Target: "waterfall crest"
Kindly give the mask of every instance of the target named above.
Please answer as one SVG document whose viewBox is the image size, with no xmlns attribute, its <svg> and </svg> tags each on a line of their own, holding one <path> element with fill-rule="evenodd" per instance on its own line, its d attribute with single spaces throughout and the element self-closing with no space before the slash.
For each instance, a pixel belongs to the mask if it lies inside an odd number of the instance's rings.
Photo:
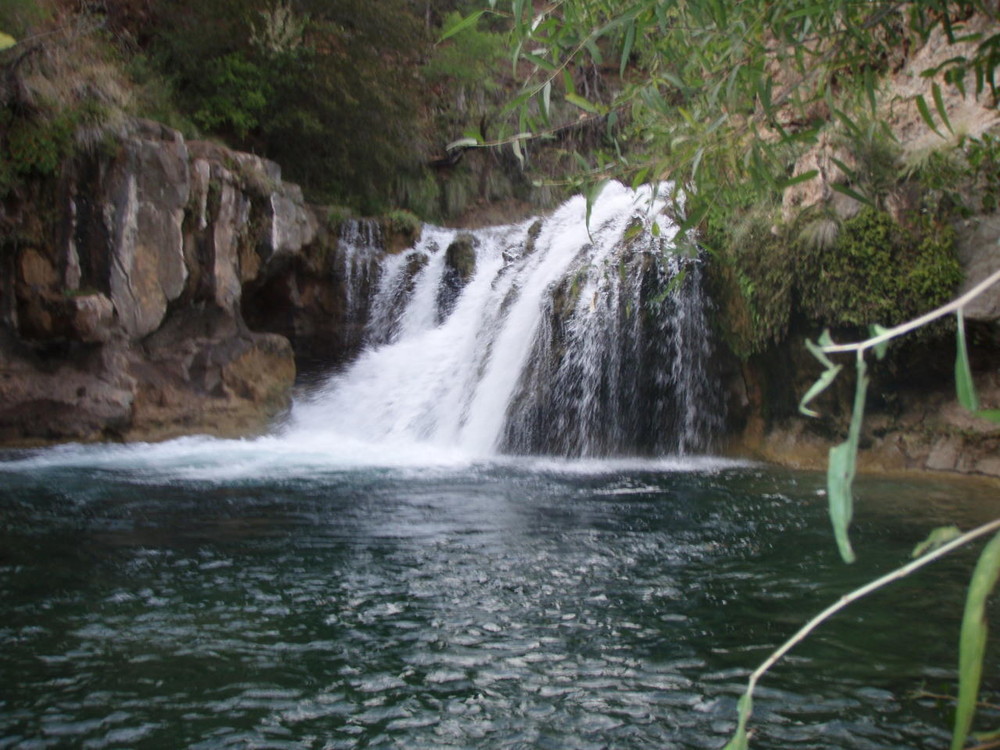
<svg viewBox="0 0 1000 750">
<path fill-rule="evenodd" d="M 345 438 L 390 446 L 420 443 L 481 456 L 508 453 L 583 457 L 693 453 L 708 449 L 722 422 L 720 387 L 709 366 L 712 348 L 699 260 L 673 251 L 675 228 L 662 213 L 663 203 L 650 188 L 634 191 L 612 182 L 592 205 L 588 232 L 585 199 L 573 198 L 547 218 L 471 232 L 426 226 L 416 247 L 399 254 L 383 254 L 375 280 L 363 279 L 374 288 L 367 306 L 351 298 L 352 309 L 364 310 L 365 349 L 356 361 L 295 407 L 290 428 L 294 432 L 335 433 Z M 372 254 L 362 246 L 367 235 L 354 226 L 343 243 L 350 258 Z"/>
</svg>

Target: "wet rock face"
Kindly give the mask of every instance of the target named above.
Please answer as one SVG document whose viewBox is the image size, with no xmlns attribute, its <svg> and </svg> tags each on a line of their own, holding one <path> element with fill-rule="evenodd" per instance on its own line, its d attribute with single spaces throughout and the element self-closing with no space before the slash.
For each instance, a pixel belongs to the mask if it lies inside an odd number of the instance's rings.
<svg viewBox="0 0 1000 750">
<path fill-rule="evenodd" d="M 272 273 L 274 266 L 298 255 L 316 236 L 317 223 L 296 186 L 283 184 L 277 164 L 211 144 L 187 143 L 179 133 L 152 122 L 138 121 L 113 151 L 78 157 L 65 164 L 57 184 L 38 185 L 31 198 L 3 209 L 16 230 L 0 241 L 0 443 L 33 443 L 65 440 L 146 439 L 196 432 L 236 435 L 262 429 L 268 420 L 287 407 L 295 369 L 290 343 L 279 335 L 251 332 L 242 317 L 243 288 Z"/>
<path fill-rule="evenodd" d="M 476 264 L 476 246 L 477 242 L 474 236 L 470 234 L 461 234 L 448 247 L 445 252 L 445 269 L 438 297 L 438 315 L 440 320 L 445 319 L 451 312 L 462 290 L 471 279 L 475 272 Z"/>
<path fill-rule="evenodd" d="M 111 242 L 110 247 L 96 249 L 108 258 L 107 278 L 111 300 L 122 328 L 130 338 L 139 338 L 157 329 L 163 320 L 168 304 L 181 294 L 188 274 L 183 255 L 182 223 L 189 193 L 187 148 L 179 133 L 149 123 L 141 125 L 139 133 L 124 144 L 122 155 L 110 165 L 100 209 Z"/>
</svg>

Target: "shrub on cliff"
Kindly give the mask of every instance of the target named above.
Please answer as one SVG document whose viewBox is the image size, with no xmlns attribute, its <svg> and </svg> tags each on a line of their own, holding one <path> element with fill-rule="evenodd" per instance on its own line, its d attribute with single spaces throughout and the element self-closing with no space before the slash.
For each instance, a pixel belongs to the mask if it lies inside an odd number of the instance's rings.
<svg viewBox="0 0 1000 750">
<path fill-rule="evenodd" d="M 428 42 L 421 20 L 405 0 L 386 0 L 375 14 L 362 0 L 281 2 L 277 0 L 150 0 L 145 29 L 119 29 L 118 34 L 138 40 L 143 56 L 168 81 L 181 112 L 203 133 L 225 139 L 230 145 L 261 154 L 280 163 L 288 179 L 300 183 L 312 198 L 376 210 L 386 206 L 397 173 L 418 167 L 422 156 L 417 148 L 422 81 L 414 75 L 415 64 Z"/>
<path fill-rule="evenodd" d="M 907 229 L 897 224 L 887 213 L 866 207 L 855 217 L 844 222 L 834 247 L 825 252 L 819 251 L 812 265 L 816 271 L 803 281 L 804 287 L 803 304 L 809 316 L 826 325 L 863 327 L 871 323 L 895 325 L 942 304 L 952 297 L 963 276 L 954 250 L 954 230 L 949 226 L 936 227 L 926 222 L 918 229 Z"/>
</svg>

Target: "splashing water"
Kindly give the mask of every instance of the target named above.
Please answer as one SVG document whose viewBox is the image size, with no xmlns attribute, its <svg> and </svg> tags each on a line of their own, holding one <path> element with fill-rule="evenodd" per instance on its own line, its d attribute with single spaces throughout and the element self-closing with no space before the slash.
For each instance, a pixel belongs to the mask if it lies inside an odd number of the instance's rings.
<svg viewBox="0 0 1000 750">
<path fill-rule="evenodd" d="M 418 444 L 483 457 L 502 453 L 601 456 L 684 454 L 707 449 L 722 420 L 720 390 L 708 366 L 712 350 L 698 260 L 674 251 L 675 228 L 662 215 L 664 204 L 651 189 L 634 191 L 612 182 L 593 205 L 588 228 L 584 198 L 571 199 L 547 219 L 474 232 L 426 227 L 417 246 L 402 254 L 385 256 L 366 325 L 367 348 L 356 362 L 296 406 L 286 435 L 357 440 L 391 449 Z M 455 284 L 448 248 L 463 240 L 475 250 L 475 269 L 450 305 L 446 304 L 448 283 Z"/>
</svg>

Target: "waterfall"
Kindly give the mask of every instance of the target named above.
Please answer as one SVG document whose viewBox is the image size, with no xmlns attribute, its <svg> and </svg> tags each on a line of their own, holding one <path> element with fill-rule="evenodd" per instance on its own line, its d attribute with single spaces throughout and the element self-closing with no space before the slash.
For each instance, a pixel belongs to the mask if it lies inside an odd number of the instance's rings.
<svg viewBox="0 0 1000 750">
<path fill-rule="evenodd" d="M 377 280 L 364 279 L 371 289 L 365 325 L 365 349 L 356 361 L 295 407 L 290 430 L 328 433 L 387 446 L 419 443 L 484 456 L 502 453 L 595 456 L 704 452 L 722 425 L 720 388 L 710 368 L 712 346 L 699 259 L 673 251 L 675 228 L 663 214 L 663 202 L 649 189 L 632 190 L 611 182 L 591 207 L 588 232 L 586 200 L 578 196 L 546 218 L 472 232 L 425 226 L 417 246 L 399 254 L 382 253 Z M 348 256 L 371 255 L 358 246 L 361 234 L 352 233 Z M 350 309 L 365 308 L 352 297 Z"/>
</svg>

